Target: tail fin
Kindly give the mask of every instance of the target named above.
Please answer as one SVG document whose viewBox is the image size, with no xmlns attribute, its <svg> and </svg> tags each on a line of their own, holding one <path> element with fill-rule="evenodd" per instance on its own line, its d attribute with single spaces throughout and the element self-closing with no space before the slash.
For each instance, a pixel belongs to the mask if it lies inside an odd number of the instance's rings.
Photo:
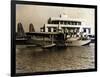
<svg viewBox="0 0 100 77">
<path fill-rule="evenodd" d="M 22 37 L 26 36 L 25 35 L 25 33 L 21 22 L 20 21 L 17 25 L 17 36 Z"/>
<path fill-rule="evenodd" d="M 31 22 L 31 24 L 29 24 L 29 32 L 35 32 L 34 26 Z"/>
</svg>

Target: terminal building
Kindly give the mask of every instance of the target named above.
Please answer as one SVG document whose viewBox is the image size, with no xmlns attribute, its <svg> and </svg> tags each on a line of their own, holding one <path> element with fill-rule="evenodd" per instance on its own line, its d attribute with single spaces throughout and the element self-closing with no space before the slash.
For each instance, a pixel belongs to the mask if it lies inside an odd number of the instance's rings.
<svg viewBox="0 0 100 77">
<path fill-rule="evenodd" d="M 40 28 L 40 31 L 43 32 L 59 32 L 70 33 L 74 35 L 76 35 L 80 33 L 80 32 L 88 34 L 92 33 L 91 32 L 91 27 L 86 25 L 85 26 L 85 21 L 82 19 L 75 19 L 69 18 L 65 15 L 61 15 L 58 17 L 51 17 L 48 19 L 48 23 L 46 24 L 44 24 L 44 26 Z"/>
</svg>

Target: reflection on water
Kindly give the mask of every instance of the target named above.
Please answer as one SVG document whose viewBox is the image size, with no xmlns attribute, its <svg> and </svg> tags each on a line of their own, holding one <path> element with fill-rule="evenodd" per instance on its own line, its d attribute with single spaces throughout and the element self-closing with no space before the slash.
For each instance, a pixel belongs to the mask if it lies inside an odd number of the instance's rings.
<svg viewBox="0 0 100 77">
<path fill-rule="evenodd" d="M 56 47 L 49 49 L 43 49 L 39 47 L 25 47 L 27 46 L 21 47 L 20 45 L 20 49 L 17 45 L 16 50 L 16 72 L 18 73 L 33 72 L 48 71 L 52 71 L 67 70 L 71 70 L 86 69 L 94 68 L 94 54 L 95 56 L 94 51 L 95 53 L 94 48 L 94 44 L 89 45 L 91 46 L 87 46 L 71 47 L 66 47 L 62 48 L 60 47 Z"/>
</svg>

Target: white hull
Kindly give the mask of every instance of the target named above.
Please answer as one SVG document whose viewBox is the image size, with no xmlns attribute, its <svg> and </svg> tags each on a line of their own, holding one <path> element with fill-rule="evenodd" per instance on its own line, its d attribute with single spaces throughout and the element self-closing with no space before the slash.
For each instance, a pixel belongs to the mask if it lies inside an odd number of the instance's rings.
<svg viewBox="0 0 100 77">
<path fill-rule="evenodd" d="M 42 46 L 42 48 L 50 48 L 55 46 L 57 44 L 52 43 L 54 44 L 46 45 Z"/>
<path fill-rule="evenodd" d="M 72 41 L 68 40 L 66 42 L 67 46 L 80 46 L 87 45 L 92 41 L 90 40 L 76 40 Z"/>
<path fill-rule="evenodd" d="M 74 41 L 80 39 L 79 37 L 72 37 L 67 39 L 69 41 Z"/>
</svg>

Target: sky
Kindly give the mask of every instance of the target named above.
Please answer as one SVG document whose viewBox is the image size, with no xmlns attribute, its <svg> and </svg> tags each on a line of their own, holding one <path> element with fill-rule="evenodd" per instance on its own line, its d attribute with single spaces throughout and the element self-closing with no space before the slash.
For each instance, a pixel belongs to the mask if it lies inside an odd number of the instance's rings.
<svg viewBox="0 0 100 77">
<path fill-rule="evenodd" d="M 34 25 L 35 31 L 39 32 L 40 31 L 40 27 L 44 27 L 42 26 L 48 22 L 46 21 L 50 18 L 48 17 L 58 17 L 62 14 L 66 14 L 68 18 L 74 19 L 76 19 L 74 18 L 79 19 L 77 18 L 85 20 L 85 24 L 91 27 L 91 33 L 94 34 L 95 34 L 94 31 L 95 27 L 94 22 L 95 24 L 94 20 L 95 16 L 94 18 L 94 9 L 90 8 L 81 8 L 73 7 L 75 8 L 71 7 L 64 7 L 58 6 L 60 7 L 54 6 L 49 6 L 35 5 L 31 5 L 17 4 L 16 7 L 16 28 L 19 21 L 20 22 L 24 25 L 23 26 L 26 33 L 27 32 L 29 31 L 29 24 L 32 23 Z"/>
</svg>

